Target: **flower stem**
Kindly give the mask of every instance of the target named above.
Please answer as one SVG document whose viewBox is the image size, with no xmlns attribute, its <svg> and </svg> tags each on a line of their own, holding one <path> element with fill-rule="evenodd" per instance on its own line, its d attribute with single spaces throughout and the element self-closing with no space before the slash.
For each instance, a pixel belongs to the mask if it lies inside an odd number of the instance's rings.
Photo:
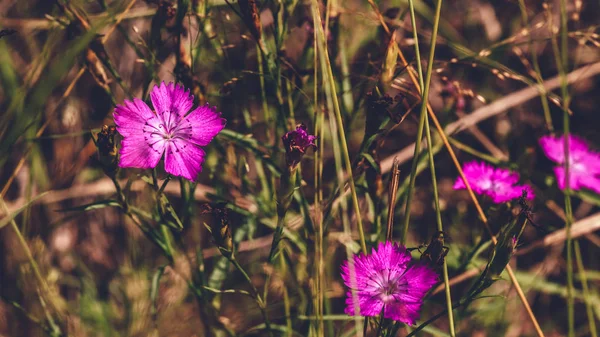
<svg viewBox="0 0 600 337">
<path fill-rule="evenodd" d="M 574 242 L 574 249 L 577 266 L 581 280 L 583 291 L 583 295 L 587 300 L 591 296 L 589 291 L 587 279 L 587 275 L 583 263 L 579 242 L 576 240 Z M 591 337 L 598 337 L 593 308 L 589 301 L 584 301 L 585 306 L 587 315 L 590 332 Z"/>
<path fill-rule="evenodd" d="M 125 213 L 127 213 L 129 209 L 124 193 L 116 177 L 116 174 L 110 176 L 111 179 L 115 187 L 117 194 L 118 200 L 122 207 Z"/>
<path fill-rule="evenodd" d="M 537 52 L 535 48 L 536 47 L 531 34 L 529 31 L 528 36 L 528 46 L 531 52 L 531 56 L 533 68 L 540 93 L 540 97 L 544 114 L 547 130 L 554 133 L 554 129 L 547 96 L 547 92 L 543 85 L 543 79 L 541 74 L 541 70 L 539 65 Z M 524 28 L 528 26 L 528 16 L 526 7 L 525 0 L 519 0 L 519 6 L 521 13 Z"/>
<path fill-rule="evenodd" d="M 428 119 L 426 119 L 425 125 L 425 129 L 428 145 L 430 143 L 428 153 L 429 159 L 429 163 L 431 170 L 432 184 L 434 196 L 437 226 L 437 230 L 441 232 L 443 231 L 443 227 L 440 208 L 438 188 L 433 154 L 432 147 L 432 138 Z M 446 259 L 444 257 L 443 264 L 443 274 L 445 289 L 445 293 L 448 313 L 449 329 L 450 336 L 456 336 L 455 329 L 454 318 L 452 308 L 452 299 L 451 295 L 448 271 L 448 267 Z"/>
<path fill-rule="evenodd" d="M 279 190 L 277 198 L 277 223 L 268 259 L 271 263 L 277 251 L 280 242 L 283 237 L 283 233 L 285 224 L 285 216 L 292 200 L 298 172 L 300 169 L 299 167 L 293 168 L 286 168 L 281 176 Z"/>
<path fill-rule="evenodd" d="M 272 337 L 274 336 L 273 332 L 271 328 L 271 324 L 266 311 L 266 305 L 257 289 L 252 282 L 249 276 L 234 256 L 228 258 L 230 262 L 234 265 L 236 269 L 241 272 L 244 278 L 250 286 L 252 290 L 254 296 L 253 296 L 256 301 L 259 308 L 264 319 L 266 328 L 270 335 Z"/>
<path fill-rule="evenodd" d="M 567 304 L 568 326 L 568 337 L 575 337 L 574 287 L 573 274 L 573 242 L 571 234 L 571 227 L 573 220 L 573 214 L 571 200 L 570 175 L 569 136 L 570 132 L 569 109 L 570 100 L 566 75 L 568 64 L 567 15 L 566 0 L 560 0 L 560 57 L 557 61 L 561 82 L 561 88 L 563 115 L 564 163 L 565 174 L 564 183 L 565 188 L 564 193 L 565 210 L 566 218 L 565 228 L 566 232 L 567 276 Z"/>
<path fill-rule="evenodd" d="M 436 320 L 442 317 L 447 311 L 445 310 L 433 316 L 415 328 L 413 331 L 406 335 L 406 337 L 411 337 L 422 330 L 428 325 L 432 323 Z M 464 305 L 470 301 L 459 301 L 459 303 L 453 305 L 451 309 L 456 309 Z"/>
<path fill-rule="evenodd" d="M 322 25 L 319 7 L 317 0 L 313 0 L 312 3 L 313 16 L 315 21 L 314 25 L 317 32 L 319 54 L 326 66 L 325 69 L 326 73 L 324 74 L 329 82 L 337 127 L 339 135 L 344 163 L 348 174 L 348 180 L 350 185 L 352 201 L 357 223 L 359 234 L 361 249 L 363 253 L 367 254 L 367 249 L 360 208 L 350 160 L 348 146 L 341 114 L 340 106 L 337 95 L 336 85 L 328 53 L 325 36 Z"/>
<path fill-rule="evenodd" d="M 433 151 L 433 145 L 429 121 L 426 115 L 426 104 L 422 104 L 421 116 L 425 116 L 424 121 L 425 132 L 427 137 L 429 165 L 431 171 L 431 175 L 435 205 L 437 228 L 438 231 L 443 231 L 443 227 L 439 201 L 439 197 Z M 444 258 L 443 265 L 443 273 L 447 306 L 449 325 L 450 336 L 455 337 L 455 329 L 454 318 L 452 308 L 452 301 L 449 281 L 447 261 Z M 422 88 L 429 88 L 423 84 L 423 77 L 418 38 L 414 8 L 414 0 L 409 0 L 409 4 L 411 20 L 413 31 L 413 36 L 415 43 L 415 51 L 417 62 L 417 70 L 419 77 L 419 86 Z M 435 45 L 434 35 L 432 36 L 430 59 L 428 63 L 427 74 L 429 80 L 431 76 L 431 70 L 430 66 L 432 63 Z M 413 173 L 416 177 L 416 170 L 418 159 L 417 151 L 415 147 L 415 155 L 413 159 L 414 172 L 411 172 L 411 179 Z M 436 18 L 439 20 L 441 5 L 442 0 L 438 0 L 436 11 Z M 411 194 L 411 186 L 414 187 L 414 180 L 410 179 L 413 185 L 409 186 L 408 198 Z M 437 32 L 437 26 L 434 25 L 434 34 Z M 426 98 L 423 95 L 423 102 L 426 102 Z M 418 137 L 417 142 L 422 138 Z"/>
<path fill-rule="evenodd" d="M 423 133 L 424 128 L 427 117 L 427 109 L 428 97 L 435 54 L 435 50 L 438 30 L 441 13 L 442 0 L 438 0 L 436 6 L 431 38 L 430 43 L 430 49 L 425 80 L 423 80 L 422 68 L 419 74 L 419 87 L 421 88 L 422 95 L 419 124 L 417 132 L 417 136 L 412 164 L 408 191 L 407 192 L 406 207 L 401 240 L 402 244 L 406 244 L 406 237 L 408 233 L 408 228 L 410 220 L 411 203 L 416 179 L 416 171 Z M 413 21 L 413 34 L 417 37 L 416 26 L 414 20 L 414 6 L 411 6 L 411 21 Z M 421 68 L 421 62 L 418 50 L 418 40 L 415 40 L 417 63 L 417 68 Z M 408 4 L 412 4 L 412 0 Z"/>
<path fill-rule="evenodd" d="M 161 204 L 161 194 L 170 180 L 170 174 L 165 180 L 162 186 L 159 189 L 156 168 L 155 168 L 150 171 L 152 171 L 153 186 L 155 191 L 155 198 L 156 206 L 158 210 L 160 216 L 162 217 Z M 164 242 L 164 247 L 167 251 L 166 252 L 171 259 L 175 256 L 173 246 L 171 242 L 171 236 L 167 226 L 161 223 L 161 232 Z"/>
<path fill-rule="evenodd" d="M 257 60 L 259 76 L 259 80 L 261 89 L 261 98 L 262 108 L 266 124 L 270 126 L 273 119 L 268 105 L 266 92 L 265 79 L 265 75 L 263 63 L 263 57 L 262 50 L 259 43 L 257 43 Z M 267 143 L 270 144 L 273 140 L 270 133 L 267 133 Z"/>
<path fill-rule="evenodd" d="M 157 197 L 160 197 L 167 185 L 170 181 L 172 178 L 173 177 L 169 174 L 165 180 L 164 179 L 163 183 L 159 189 L 157 193 Z"/>
<path fill-rule="evenodd" d="M 315 151 L 314 168 L 314 196 L 315 218 L 314 222 L 318 229 L 315 241 L 315 255 L 317 262 L 315 271 L 316 289 L 316 294 L 315 313 L 317 318 L 316 331 L 316 337 L 323 337 L 325 334 L 325 329 L 323 316 L 324 314 L 324 288 L 323 284 L 324 278 L 324 262 L 323 251 L 324 229 L 322 204 L 323 198 L 322 180 L 323 166 L 323 153 L 325 140 L 323 131 L 324 119 L 324 113 L 318 109 L 318 89 L 317 56 L 315 52 L 314 61 L 314 91 L 315 113 L 314 120 L 315 130 L 315 134 L 319 140 L 318 145 L 319 149 Z M 314 50 L 316 50 L 316 37 L 314 40 L 315 46 Z"/>
<path fill-rule="evenodd" d="M 291 308 L 290 300 L 287 286 L 284 281 L 283 286 L 283 293 L 284 309 L 286 321 L 286 337 L 292 337 L 293 333 L 292 325 Z M 285 279 L 287 272 L 287 267 L 285 257 L 283 253 L 279 255 L 281 267 L 281 279 Z"/>
</svg>

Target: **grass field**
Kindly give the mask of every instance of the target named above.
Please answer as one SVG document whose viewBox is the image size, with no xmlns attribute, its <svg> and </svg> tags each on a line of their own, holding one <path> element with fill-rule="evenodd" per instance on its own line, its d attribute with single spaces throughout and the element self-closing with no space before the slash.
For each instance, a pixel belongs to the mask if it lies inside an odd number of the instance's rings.
<svg viewBox="0 0 600 337">
<path fill-rule="evenodd" d="M 592 1 L 376 0 L 25 0 L 0 3 L 0 337 L 25 336 L 337 336 L 597 336 L 600 316 L 600 120 L 598 112 L 600 81 L 600 3 Z"/>
</svg>

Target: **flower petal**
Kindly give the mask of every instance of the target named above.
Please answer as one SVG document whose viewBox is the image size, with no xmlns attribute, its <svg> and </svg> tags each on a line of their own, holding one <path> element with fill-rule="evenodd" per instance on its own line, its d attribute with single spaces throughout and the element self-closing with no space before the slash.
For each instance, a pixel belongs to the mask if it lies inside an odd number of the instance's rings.
<svg viewBox="0 0 600 337">
<path fill-rule="evenodd" d="M 150 94 L 152 103 L 156 112 L 161 115 L 165 113 L 174 113 L 180 116 L 184 116 L 193 106 L 193 96 L 183 86 L 170 83 L 168 85 L 163 82 L 158 86 L 155 85 Z"/>
<path fill-rule="evenodd" d="M 352 316 L 357 315 L 355 308 L 358 307 L 359 311 L 358 315 L 365 316 L 378 316 L 383 308 L 383 303 L 377 294 L 362 292 L 357 292 L 358 305 L 355 306 L 351 291 L 347 292 L 345 313 Z"/>
<path fill-rule="evenodd" d="M 408 325 L 414 325 L 416 321 L 420 316 L 419 311 L 420 311 L 421 303 L 409 303 L 396 301 L 385 306 L 384 317 L 393 320 L 402 322 Z"/>
<path fill-rule="evenodd" d="M 555 162 L 560 164 L 564 163 L 564 136 L 557 137 L 545 136 L 539 139 L 540 145 L 548 158 Z M 569 135 L 569 157 L 573 159 L 590 152 L 588 145 L 584 140 L 574 135 Z"/>
<path fill-rule="evenodd" d="M 600 194 L 600 176 L 591 172 L 583 172 L 572 170 L 570 170 L 569 175 L 569 184 L 571 189 L 576 191 L 582 188 L 586 188 L 596 192 Z M 558 185 L 561 190 L 564 190 L 566 185 L 565 178 L 565 168 L 562 166 L 556 166 L 554 170 L 557 180 Z"/>
<path fill-rule="evenodd" d="M 175 131 L 176 135 L 187 139 L 191 142 L 202 147 L 208 145 L 213 138 L 225 127 L 226 121 L 225 119 L 221 118 L 221 113 L 216 111 L 214 107 L 211 108 L 207 103 L 203 106 L 200 106 L 193 110 L 189 115 L 185 116 L 183 120 Z"/>
<path fill-rule="evenodd" d="M 599 194 L 600 194 L 600 176 L 590 175 L 586 175 L 581 177 L 580 184 L 581 186 L 591 190 Z"/>
<path fill-rule="evenodd" d="M 136 98 L 131 101 L 125 100 L 123 105 L 116 106 L 114 113 L 114 118 L 117 130 L 124 138 L 121 143 L 119 166 L 124 167 L 149 168 L 155 167 L 162 156 L 164 151 L 164 126 L 159 119 L 144 102 Z"/>
<path fill-rule="evenodd" d="M 401 291 L 396 292 L 394 295 L 395 301 L 388 304 L 385 309 L 384 317 L 400 321 L 405 323 L 411 325 L 418 319 L 421 306 L 425 295 L 438 281 L 438 276 L 435 271 L 426 265 L 421 263 L 417 263 L 408 269 L 404 274 L 400 282 L 403 281 L 406 283 Z"/>
<path fill-rule="evenodd" d="M 131 136 L 122 140 L 121 145 L 119 162 L 119 166 L 123 168 L 128 167 L 143 168 L 141 169 L 153 168 L 157 165 L 164 152 L 166 142 L 159 134 L 150 134 L 147 139 L 137 136 Z"/>
<path fill-rule="evenodd" d="M 180 139 L 173 139 L 168 141 L 165 150 L 165 171 L 175 176 L 179 176 L 187 179 L 191 181 L 195 181 L 198 174 L 201 170 L 203 161 L 204 163 L 205 152 L 194 144 Z"/>
<path fill-rule="evenodd" d="M 490 188 L 493 176 L 495 173 L 493 167 L 483 162 L 472 161 L 464 164 L 462 169 L 467 180 L 472 189 L 476 194 L 480 194 Z M 456 190 L 461 189 L 466 189 L 466 186 L 462 178 L 459 176 L 456 181 L 453 188 Z"/>
<path fill-rule="evenodd" d="M 438 281 L 438 276 L 436 272 L 425 264 L 421 263 L 416 263 L 407 270 L 403 278 L 408 284 L 409 291 L 405 294 L 402 294 L 402 298 L 408 302 L 415 302 L 422 301 L 424 296 Z"/>
<path fill-rule="evenodd" d="M 502 203 L 510 201 L 519 198 L 523 195 L 523 191 L 526 190 L 526 200 L 533 200 L 535 195 L 531 186 L 527 185 L 514 185 L 501 182 L 496 182 L 493 190 L 486 192 L 486 194 L 490 196 L 495 203 Z"/>
<path fill-rule="evenodd" d="M 402 273 L 405 270 L 407 265 L 411 261 L 411 256 L 404 246 L 400 246 L 396 244 L 389 241 L 383 243 L 379 243 L 377 251 L 373 250 L 373 254 L 371 256 L 373 260 L 373 266 L 376 270 L 393 269 L 401 269 Z"/>
<path fill-rule="evenodd" d="M 114 112 L 114 120 L 118 131 L 123 137 L 138 136 L 143 133 L 144 126 L 150 126 L 159 130 L 161 124 L 160 120 L 143 101 L 135 97 L 132 101 L 125 100 L 123 105 L 117 105 Z"/>
<path fill-rule="evenodd" d="M 491 178 L 495 183 L 500 182 L 504 183 L 508 185 L 512 185 L 518 182 L 519 180 L 519 174 L 515 172 L 513 172 L 507 169 L 497 168 L 495 168 L 492 175 L 491 174 Z"/>
</svg>

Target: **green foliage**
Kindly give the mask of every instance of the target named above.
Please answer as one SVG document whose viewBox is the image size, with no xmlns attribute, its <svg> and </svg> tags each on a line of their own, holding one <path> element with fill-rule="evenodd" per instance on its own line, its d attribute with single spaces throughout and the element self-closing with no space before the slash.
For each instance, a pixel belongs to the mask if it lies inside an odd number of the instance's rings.
<svg viewBox="0 0 600 337">
<path fill-rule="evenodd" d="M 590 13 L 596 13 L 598 4 L 546 7 L 551 3 L 479 1 L 468 6 L 448 1 L 207 1 L 185 0 L 137 1 L 27 1 L 6 5 L 2 26 L 17 31 L 0 37 L 0 235 L 3 243 L 0 277 L 0 335 L 99 336 L 351 336 L 377 333 L 377 323 L 343 314 L 347 290 L 340 278 L 340 264 L 352 254 L 365 253 L 385 237 L 387 213 L 391 212 L 392 239 L 404 242 L 417 260 L 436 231 L 448 232 L 439 245 L 449 247 L 448 254 L 437 259 L 441 288 L 427 296 L 417 327 L 389 324 L 380 335 L 458 336 L 482 334 L 498 337 L 522 324 L 522 335 L 596 335 L 595 320 L 600 318 L 598 240 L 591 230 L 579 229 L 576 237 L 567 236 L 565 254 L 539 243 L 548 234 L 600 210 L 600 196 L 589 190 L 559 191 L 552 167 L 537 144 L 539 136 L 559 129 L 580 135 L 598 148 L 596 98 L 600 38 Z M 99 130 L 111 130 L 113 106 L 133 97 L 148 101 L 154 83 L 176 81 L 189 88 L 196 106 L 208 102 L 220 110 L 228 125 L 207 147 L 203 171 L 194 183 L 168 175 L 161 164 L 152 170 L 116 167 L 119 135 L 101 166 L 94 143 Z M 513 215 L 512 203 L 496 206 L 489 199 L 452 190 L 458 169 L 448 151 L 456 152 L 460 163 L 477 159 L 520 172 L 522 183 L 533 184 L 537 196 L 531 208 Z M 301 122 L 317 137 L 317 151 L 307 153 L 298 165 L 288 169 L 281 137 Z M 398 155 L 401 173 L 396 195 L 388 192 L 390 164 Z M 225 207 L 227 219 L 215 219 L 202 213 L 204 203 Z M 533 312 L 528 315 L 515 291 L 524 290 Z M 534 242 L 542 248 L 519 255 L 514 252 Z M 524 323 L 537 319 L 544 333 Z M 421 100 L 424 91 L 433 112 Z M 569 71 L 577 68 L 577 78 L 568 78 Z M 516 281 L 506 271 L 512 264 Z M 502 101 L 509 93 L 519 99 Z M 484 230 L 488 224 L 497 241 Z M 521 9 L 521 16 L 505 15 Z"/>
</svg>

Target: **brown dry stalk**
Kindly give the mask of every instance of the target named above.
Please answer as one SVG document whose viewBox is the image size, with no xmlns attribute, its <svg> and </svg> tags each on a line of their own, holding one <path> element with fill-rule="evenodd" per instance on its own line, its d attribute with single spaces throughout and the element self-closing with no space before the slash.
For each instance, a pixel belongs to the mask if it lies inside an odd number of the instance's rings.
<svg viewBox="0 0 600 337">
<path fill-rule="evenodd" d="M 58 190 L 53 190 L 45 196 L 41 198 L 39 202 L 45 204 L 57 203 L 69 199 L 77 199 L 89 197 L 105 196 L 115 193 L 115 189 L 114 184 L 110 178 L 106 177 L 87 184 L 76 185 L 66 189 Z M 194 192 L 194 199 L 201 202 L 209 201 L 209 194 L 215 193 L 214 189 L 205 185 L 198 184 Z M 27 203 L 27 198 L 22 197 L 13 202 L 7 202 L 9 212 L 13 212 Z M 174 184 L 170 184 L 165 187 L 164 193 L 172 195 L 180 195 L 180 188 Z M 249 201 L 236 200 L 236 205 L 251 211 L 256 211 L 257 206 L 248 204 Z M 148 184 L 140 180 L 133 182 L 131 189 L 133 191 L 142 191 Z M 118 182 L 123 185 L 127 183 L 125 179 Z M 160 185 L 163 181 L 159 180 Z"/>
</svg>

